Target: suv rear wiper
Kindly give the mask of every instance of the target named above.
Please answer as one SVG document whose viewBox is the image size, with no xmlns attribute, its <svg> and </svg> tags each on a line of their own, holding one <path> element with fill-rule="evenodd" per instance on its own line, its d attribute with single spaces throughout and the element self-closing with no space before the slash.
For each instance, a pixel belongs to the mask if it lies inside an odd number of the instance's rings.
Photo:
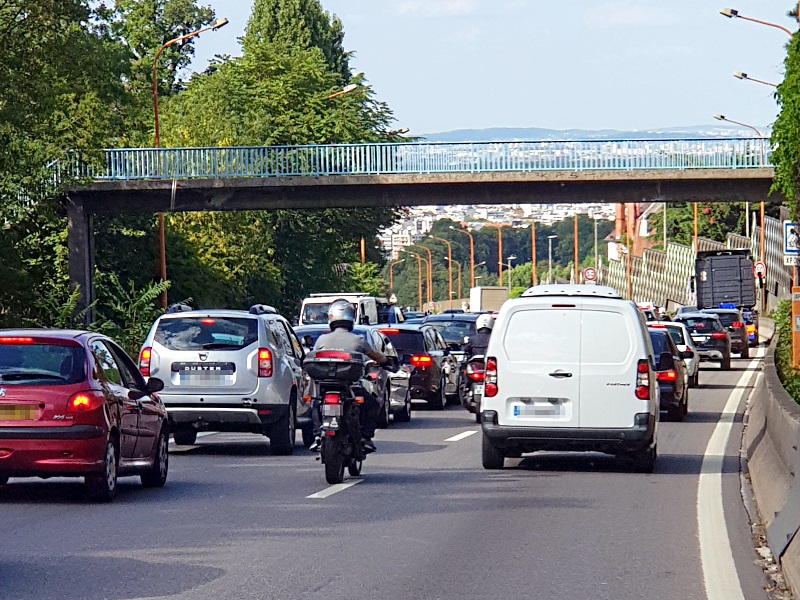
<svg viewBox="0 0 800 600">
<path fill-rule="evenodd" d="M 215 349 L 230 348 L 234 348 L 238 349 L 242 347 L 240 344 L 220 342 L 211 342 L 200 345 L 204 349 Z"/>
</svg>

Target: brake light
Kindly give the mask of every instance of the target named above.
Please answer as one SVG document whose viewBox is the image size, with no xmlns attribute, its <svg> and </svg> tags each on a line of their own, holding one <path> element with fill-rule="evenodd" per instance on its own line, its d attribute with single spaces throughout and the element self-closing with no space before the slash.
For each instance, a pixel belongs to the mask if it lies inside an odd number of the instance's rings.
<svg viewBox="0 0 800 600">
<path fill-rule="evenodd" d="M 727 337 L 725 332 L 715 332 L 711 334 L 711 339 L 718 340 L 723 340 Z"/>
<path fill-rule="evenodd" d="M 675 382 L 677 379 L 677 372 L 671 368 L 670 370 L 657 372 L 656 375 L 656 380 L 664 382 Z"/>
<path fill-rule="evenodd" d="M 141 350 L 139 360 L 139 369 L 142 375 L 146 377 L 150 377 L 150 368 L 152 352 L 152 347 L 146 347 Z"/>
<path fill-rule="evenodd" d="M 273 372 L 272 354 L 269 349 L 258 349 L 258 377 L 262 377 L 266 378 L 272 376 Z"/>
<path fill-rule="evenodd" d="M 650 368 L 649 363 L 646 359 L 638 360 L 637 369 L 637 376 L 635 394 L 638 399 L 642 400 L 646 400 L 650 399 Z"/>
<path fill-rule="evenodd" d="M 497 395 L 498 391 L 497 363 L 496 358 L 490 357 L 486 359 L 485 368 L 485 380 L 484 395 L 487 397 L 493 397 Z"/>
<path fill-rule="evenodd" d="M 323 350 L 315 353 L 314 358 L 332 359 L 349 361 L 353 358 L 350 353 L 342 351 L 328 350 Z"/>
<path fill-rule="evenodd" d="M 745 325 L 741 322 L 733 322 L 731 325 L 732 328 L 738 329 L 743 327 Z"/>
<path fill-rule="evenodd" d="M 77 393 L 70 397 L 67 404 L 67 412 L 75 413 L 78 412 L 87 412 L 99 408 L 105 404 L 105 397 L 101 392 L 93 391 L 86 391 Z"/>
<path fill-rule="evenodd" d="M 430 355 L 416 355 L 411 357 L 411 363 L 414 367 L 421 368 L 425 368 L 431 365 L 433 361 Z"/>
<path fill-rule="evenodd" d="M 649 326 L 647 327 L 658 329 L 665 329 L 666 327 L 665 325 L 658 323 L 652 323 L 647 325 Z"/>
<path fill-rule="evenodd" d="M 215 320 L 210 318 L 204 318 L 200 320 L 201 324 L 206 325 L 213 325 L 215 322 Z"/>
<path fill-rule="evenodd" d="M 466 373 L 472 381 L 483 381 L 485 377 L 484 366 L 482 363 L 471 362 L 467 364 Z"/>
<path fill-rule="evenodd" d="M 0 340 L 0 344 L 5 345 L 24 345 L 33 344 L 34 342 L 33 338 L 29 337 L 2 337 Z"/>
<path fill-rule="evenodd" d="M 326 393 L 322 402 L 327 405 L 333 405 L 341 403 L 340 399 L 340 395 L 337 393 Z"/>
<path fill-rule="evenodd" d="M 470 379 L 477 382 L 486 380 L 485 379 L 485 373 L 483 372 L 470 372 L 469 375 Z"/>
<path fill-rule="evenodd" d="M 383 334 L 388 335 L 399 334 L 399 329 L 393 328 L 382 328 L 384 329 L 379 329 L 379 332 Z"/>
</svg>

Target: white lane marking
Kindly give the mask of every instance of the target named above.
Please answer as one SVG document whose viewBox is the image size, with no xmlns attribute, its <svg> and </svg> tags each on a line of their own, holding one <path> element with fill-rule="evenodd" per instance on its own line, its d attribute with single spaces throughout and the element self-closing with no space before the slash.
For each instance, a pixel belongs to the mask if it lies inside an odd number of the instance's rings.
<svg viewBox="0 0 800 600">
<path fill-rule="evenodd" d="M 207 437 L 205 436 L 215 435 L 221 432 L 198 432 L 196 436 L 198 438 Z M 176 443 L 174 441 L 171 437 L 169 443 L 173 445 Z"/>
<path fill-rule="evenodd" d="M 362 482 L 364 479 L 354 479 L 344 483 L 333 485 L 319 492 L 310 495 L 305 498 L 309 499 L 324 499 L 341 492 Z"/>
<path fill-rule="evenodd" d="M 452 442 L 459 441 L 468 437 L 478 432 L 475 430 L 469 430 L 471 431 L 466 431 L 456 435 L 444 440 L 446 442 Z"/>
<path fill-rule="evenodd" d="M 698 482 L 697 503 L 697 517 L 701 559 L 707 600 L 744 600 L 744 598 L 731 548 L 724 512 L 722 496 L 722 470 L 725 451 L 732 428 L 736 412 L 749 380 L 763 355 L 763 348 L 759 348 L 757 358 L 751 361 L 732 392 L 721 414 L 706 448 L 702 463 Z"/>
</svg>

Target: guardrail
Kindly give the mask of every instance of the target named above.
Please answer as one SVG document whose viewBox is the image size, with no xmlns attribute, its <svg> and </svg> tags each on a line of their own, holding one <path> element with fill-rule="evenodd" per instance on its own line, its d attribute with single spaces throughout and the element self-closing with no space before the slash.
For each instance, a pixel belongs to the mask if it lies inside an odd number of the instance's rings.
<svg viewBox="0 0 800 600">
<path fill-rule="evenodd" d="M 721 139 L 565 141 L 470 142 L 460 143 L 387 143 L 296 146 L 134 149 L 104 149 L 98 160 L 86 162 L 77 160 L 61 170 L 62 177 L 91 179 L 97 181 L 168 179 L 245 178 L 377 174 L 402 174 L 620 170 L 745 169 L 769 166 L 769 140 L 758 138 L 725 138 Z"/>
<path fill-rule="evenodd" d="M 749 414 L 744 436 L 744 445 L 747 456 L 748 470 L 759 509 L 766 528 L 767 541 L 774 556 L 780 563 L 787 582 L 796 598 L 800 598 L 800 538 L 797 534 L 800 529 L 800 432 L 800 406 L 788 395 L 779 379 L 774 360 L 774 354 L 777 337 L 774 337 L 764 361 L 763 378 L 757 383 L 749 402 Z"/>
</svg>

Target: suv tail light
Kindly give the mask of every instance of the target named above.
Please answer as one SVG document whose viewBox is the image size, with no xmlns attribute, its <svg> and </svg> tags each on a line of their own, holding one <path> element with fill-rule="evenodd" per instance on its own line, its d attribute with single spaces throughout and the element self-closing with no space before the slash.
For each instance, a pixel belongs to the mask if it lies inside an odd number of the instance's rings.
<svg viewBox="0 0 800 600">
<path fill-rule="evenodd" d="M 273 366 L 272 353 L 269 349 L 263 348 L 258 350 L 258 377 L 263 378 L 271 377 L 273 373 Z"/>
<path fill-rule="evenodd" d="M 99 408 L 105 404 L 105 397 L 102 392 L 96 391 L 84 391 L 75 394 L 70 397 L 67 404 L 66 411 L 70 413 L 87 412 Z"/>
<path fill-rule="evenodd" d="M 152 347 L 146 347 L 141 350 L 139 360 L 139 369 L 142 375 L 146 377 L 150 377 L 150 367 L 152 352 Z"/>
<path fill-rule="evenodd" d="M 648 360 L 643 359 L 638 361 L 637 368 L 637 377 L 635 393 L 636 397 L 641 400 L 650 400 L 650 368 Z"/>
<path fill-rule="evenodd" d="M 727 337 L 725 332 L 715 332 L 711 334 L 711 339 L 718 340 L 723 340 Z"/>
<path fill-rule="evenodd" d="M 426 368 L 430 366 L 433 362 L 431 356 L 427 355 L 415 355 L 411 357 L 411 362 L 412 366 L 419 368 Z"/>
<path fill-rule="evenodd" d="M 498 392 L 497 361 L 495 357 L 488 357 L 485 364 L 485 369 L 484 373 L 485 379 L 484 395 L 487 397 L 492 397 L 496 396 Z"/>
<path fill-rule="evenodd" d="M 677 372 L 673 369 L 669 369 L 671 370 L 656 372 L 656 378 L 658 381 L 667 382 L 671 383 L 677 381 Z"/>
<path fill-rule="evenodd" d="M 732 328 L 739 329 L 743 327 L 744 326 L 743 322 L 733 322 L 731 325 Z"/>
</svg>

